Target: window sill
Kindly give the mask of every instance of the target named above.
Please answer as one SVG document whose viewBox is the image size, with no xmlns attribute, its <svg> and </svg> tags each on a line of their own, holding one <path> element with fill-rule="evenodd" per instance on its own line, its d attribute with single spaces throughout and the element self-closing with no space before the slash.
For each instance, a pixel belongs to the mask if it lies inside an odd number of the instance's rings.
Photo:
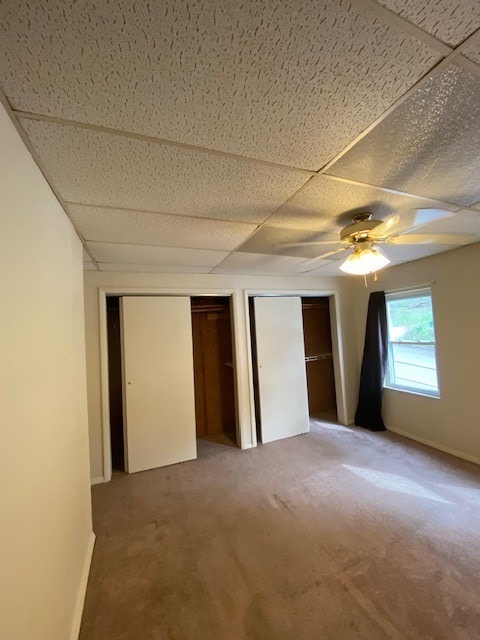
<svg viewBox="0 0 480 640">
<path fill-rule="evenodd" d="M 441 396 L 438 394 L 432 394 L 425 392 L 398 387 L 391 386 L 387 385 L 384 385 L 384 389 L 396 391 L 409 394 L 437 400 L 441 399 Z"/>
</svg>

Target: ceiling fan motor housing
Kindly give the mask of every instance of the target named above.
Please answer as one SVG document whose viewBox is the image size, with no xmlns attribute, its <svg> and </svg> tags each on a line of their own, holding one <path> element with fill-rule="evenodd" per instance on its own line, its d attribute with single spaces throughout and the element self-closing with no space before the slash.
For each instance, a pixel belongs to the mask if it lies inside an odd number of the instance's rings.
<svg viewBox="0 0 480 640">
<path fill-rule="evenodd" d="M 382 220 L 378 220 L 372 219 L 372 214 L 368 213 L 362 213 L 353 217 L 353 223 L 341 230 L 340 237 L 341 241 L 347 241 L 352 242 L 367 240 L 369 236 L 369 232 L 371 231 L 379 225 L 382 224 Z"/>
</svg>

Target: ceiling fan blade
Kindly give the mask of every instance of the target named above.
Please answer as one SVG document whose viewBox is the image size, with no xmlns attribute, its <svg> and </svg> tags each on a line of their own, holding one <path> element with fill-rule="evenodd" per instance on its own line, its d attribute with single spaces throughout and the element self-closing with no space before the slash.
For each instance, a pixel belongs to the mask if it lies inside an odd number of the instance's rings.
<svg viewBox="0 0 480 640">
<path fill-rule="evenodd" d="M 387 240 L 387 244 L 390 243 L 397 245 L 419 245 L 423 244 L 434 245 L 441 245 L 460 246 L 470 244 L 476 241 L 478 237 L 472 234 L 446 234 L 439 233 L 435 234 L 407 234 L 399 236 L 393 236 Z"/>
<path fill-rule="evenodd" d="M 441 209 L 428 208 L 424 209 L 415 209 L 401 214 L 397 214 L 390 216 L 370 232 L 371 238 L 382 238 L 387 237 L 393 234 L 398 235 L 421 227 L 435 221 L 454 215 L 454 212 Z"/>
</svg>

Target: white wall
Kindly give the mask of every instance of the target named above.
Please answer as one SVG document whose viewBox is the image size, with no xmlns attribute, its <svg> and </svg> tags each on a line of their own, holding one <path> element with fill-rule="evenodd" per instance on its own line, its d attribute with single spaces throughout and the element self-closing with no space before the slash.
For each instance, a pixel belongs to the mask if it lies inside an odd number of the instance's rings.
<svg viewBox="0 0 480 640">
<path fill-rule="evenodd" d="M 244 291 L 284 292 L 327 291 L 335 292 L 341 328 L 340 349 L 343 354 L 341 365 L 346 388 L 345 409 L 338 407 L 340 417 L 351 422 L 355 407 L 358 376 L 355 324 L 352 320 L 354 311 L 351 291 L 355 284 L 345 278 L 287 277 L 167 274 L 139 273 L 118 273 L 86 271 L 85 276 L 85 312 L 87 351 L 87 373 L 91 468 L 93 481 L 101 481 L 104 475 L 103 453 L 100 361 L 99 306 L 99 288 L 115 289 L 118 294 L 140 289 L 145 293 L 159 293 L 168 290 L 172 293 L 206 292 L 213 289 L 234 290 L 234 319 L 236 330 L 236 353 L 238 380 L 237 386 L 238 392 L 239 418 L 248 433 L 253 409 L 250 403 L 248 384 L 248 353 L 249 343 L 247 327 L 245 321 L 246 316 Z M 250 446 L 249 441 L 243 441 L 242 446 Z"/>
<path fill-rule="evenodd" d="M 70 223 L 24 145 L 4 109 L 0 104 L 0 280 L 1 304 L 0 323 L 1 463 L 0 550 L 0 637 L 10 640 L 67 640 L 76 636 L 92 537 L 89 479 L 83 303 L 82 247 Z"/>
<path fill-rule="evenodd" d="M 480 243 L 402 265 L 385 269 L 379 273 L 379 281 L 367 290 L 359 280 L 356 287 L 356 306 L 358 351 L 360 359 L 363 347 L 368 297 L 371 290 L 388 291 L 432 282 L 432 298 L 437 346 L 437 364 L 441 399 L 436 399 L 388 389 L 384 390 L 383 414 L 386 427 L 420 441 L 480 463 L 480 378 L 479 374 L 480 352 Z"/>
</svg>

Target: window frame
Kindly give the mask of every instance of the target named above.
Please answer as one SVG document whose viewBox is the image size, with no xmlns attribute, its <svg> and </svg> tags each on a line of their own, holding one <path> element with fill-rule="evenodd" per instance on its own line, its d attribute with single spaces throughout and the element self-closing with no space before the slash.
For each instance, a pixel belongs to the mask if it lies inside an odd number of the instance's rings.
<svg viewBox="0 0 480 640">
<path fill-rule="evenodd" d="M 438 370 L 437 343 L 435 320 L 432 291 L 430 286 L 424 286 L 420 287 L 408 289 L 400 291 L 385 292 L 387 327 L 387 360 L 385 377 L 384 382 L 384 388 L 391 390 L 437 399 L 440 399 L 440 384 Z M 400 300 L 429 296 L 431 304 L 433 325 L 433 329 L 434 341 L 395 340 L 390 340 L 390 322 L 389 301 Z M 431 391 L 414 386 L 404 385 L 394 382 L 394 376 L 392 376 L 392 366 L 395 361 L 393 355 L 393 344 L 433 345 L 434 357 L 435 357 L 436 389 Z"/>
</svg>

